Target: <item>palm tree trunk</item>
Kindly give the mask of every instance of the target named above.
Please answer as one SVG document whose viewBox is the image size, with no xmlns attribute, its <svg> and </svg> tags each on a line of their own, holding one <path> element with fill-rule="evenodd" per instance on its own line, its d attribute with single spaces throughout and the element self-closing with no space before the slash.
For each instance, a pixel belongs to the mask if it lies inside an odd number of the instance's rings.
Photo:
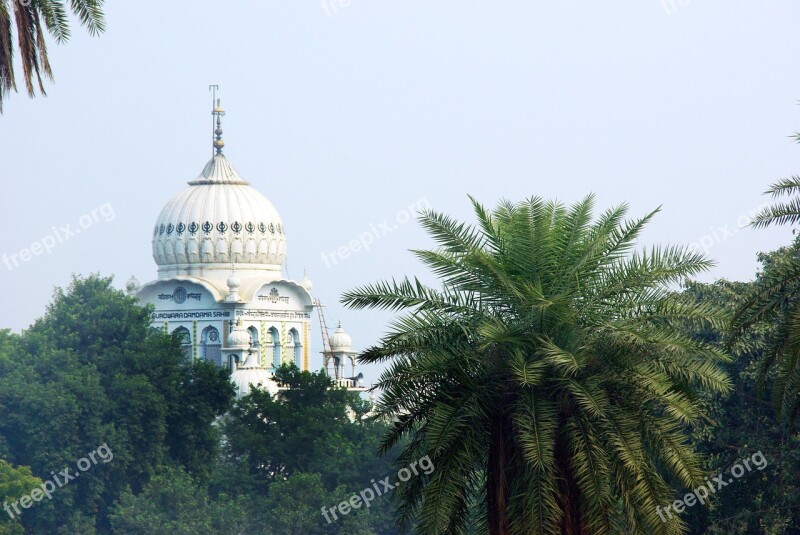
<svg viewBox="0 0 800 535">
<path fill-rule="evenodd" d="M 511 425 L 510 416 L 504 412 L 501 417 L 494 420 L 490 432 L 490 439 L 489 456 L 487 468 L 487 515 L 489 535 L 506 535 L 510 533 L 508 513 L 508 498 L 511 474 L 508 467 L 511 459 Z"/>
</svg>

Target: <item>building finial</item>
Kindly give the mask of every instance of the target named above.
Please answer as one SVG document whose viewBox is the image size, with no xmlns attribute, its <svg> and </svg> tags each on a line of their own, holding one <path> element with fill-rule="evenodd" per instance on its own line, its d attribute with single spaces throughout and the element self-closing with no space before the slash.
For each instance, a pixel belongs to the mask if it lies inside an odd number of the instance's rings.
<svg viewBox="0 0 800 535">
<path fill-rule="evenodd" d="M 231 276 L 228 278 L 227 282 L 229 293 L 225 300 L 227 302 L 238 302 L 240 299 L 238 292 L 241 283 L 240 279 L 236 275 L 236 267 L 234 262 L 232 266 Z"/>
<path fill-rule="evenodd" d="M 212 157 L 215 155 L 221 155 L 225 144 L 222 138 L 221 117 L 225 115 L 225 112 L 220 103 L 220 99 L 216 97 L 216 93 L 219 88 L 219 85 L 210 85 L 208 89 L 212 91 L 212 148 L 213 146 Z"/>
</svg>

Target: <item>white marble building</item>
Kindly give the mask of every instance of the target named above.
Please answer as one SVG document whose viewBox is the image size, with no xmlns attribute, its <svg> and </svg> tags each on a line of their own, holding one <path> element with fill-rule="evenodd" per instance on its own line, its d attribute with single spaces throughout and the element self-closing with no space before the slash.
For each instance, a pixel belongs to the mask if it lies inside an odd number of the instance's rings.
<svg viewBox="0 0 800 535">
<path fill-rule="evenodd" d="M 167 332 L 181 334 L 187 354 L 191 359 L 207 359 L 234 371 L 234 383 L 246 378 L 240 388 L 271 376 L 273 370 L 283 363 L 294 363 L 302 370 L 322 369 L 322 362 L 310 363 L 310 333 L 314 303 L 310 294 L 311 284 L 307 277 L 300 281 L 289 280 L 282 275 L 287 240 L 282 220 L 272 203 L 242 178 L 222 153 L 223 145 L 219 120 L 222 111 L 218 105 L 214 112 L 217 118 L 215 154 L 196 179 L 166 203 L 155 223 L 152 239 L 153 256 L 158 267 L 158 279 L 140 286 L 135 277 L 128 281 L 127 289 L 144 303 L 154 304 L 153 324 Z M 353 355 L 347 336 L 333 336 L 332 341 L 338 346 L 329 348 L 342 362 Z"/>
</svg>

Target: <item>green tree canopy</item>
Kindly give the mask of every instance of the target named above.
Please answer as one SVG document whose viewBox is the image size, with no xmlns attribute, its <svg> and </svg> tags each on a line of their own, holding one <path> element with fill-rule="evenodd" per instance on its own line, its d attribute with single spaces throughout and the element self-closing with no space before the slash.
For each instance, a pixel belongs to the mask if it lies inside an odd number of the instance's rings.
<svg viewBox="0 0 800 535">
<path fill-rule="evenodd" d="M 708 507 L 693 507 L 685 516 L 691 534 L 727 535 L 732 533 L 770 535 L 800 532 L 800 479 L 797 474 L 800 463 L 800 433 L 790 431 L 777 419 L 770 396 L 779 370 L 772 367 L 760 381 L 764 353 L 780 325 L 768 320 L 753 324 L 731 344 L 729 331 L 709 327 L 689 327 L 686 332 L 718 347 L 731 346 L 735 360 L 726 366 L 734 382 L 733 394 L 725 398 L 710 396 L 701 402 L 708 407 L 717 425 L 704 425 L 695 429 L 694 438 L 706 459 L 705 466 L 710 473 L 720 473 L 756 452 L 762 452 L 768 464 L 765 469 L 746 474 L 742 482 L 719 489 L 708 501 Z M 685 290 L 686 295 L 700 302 L 713 302 L 728 309 L 731 313 L 739 308 L 757 283 L 721 280 L 712 284 L 690 283 Z M 759 255 L 766 276 L 781 263 L 778 258 L 789 253 L 785 248 L 774 252 Z"/>
<path fill-rule="evenodd" d="M 271 503 L 294 499 L 296 512 L 274 511 L 268 522 L 288 526 L 298 517 L 299 526 L 326 526 L 328 530 L 369 526 L 376 534 L 394 534 L 391 496 L 386 496 L 376 501 L 365 511 L 333 526 L 327 526 L 317 507 L 306 521 L 300 522 L 300 511 L 309 508 L 290 495 L 299 492 L 304 495 L 319 495 L 311 502 L 332 507 L 372 484 L 371 479 L 379 479 L 392 474 L 391 455 L 381 459 L 377 454 L 381 436 L 386 430 L 385 424 L 363 417 L 366 405 L 357 394 L 335 388 L 332 380 L 323 372 L 300 371 L 295 365 L 284 365 L 275 372 L 275 378 L 283 390 L 275 397 L 263 390 L 254 389 L 237 403 L 225 420 L 224 429 L 227 444 L 221 477 L 226 480 L 214 486 L 220 491 L 236 495 L 237 489 L 252 496 L 266 496 Z M 319 493 L 307 490 L 299 491 L 305 482 L 324 488 Z M 306 533 L 300 529 L 275 529 L 275 534 Z M 352 533 L 346 531 L 309 531 L 309 533 Z M 241 463 L 246 466 L 246 473 L 237 472 L 236 466 Z M 363 514 L 366 520 L 351 520 Z M 230 474 L 236 474 L 235 480 L 230 480 Z"/>
<path fill-rule="evenodd" d="M 226 371 L 206 362 L 188 363 L 181 351 L 179 342 L 150 327 L 150 310 L 139 306 L 134 299 L 113 288 L 111 279 L 95 276 L 75 278 L 68 289 L 58 289 L 45 315 L 20 336 L 0 332 L 0 432 L 0 454 L 15 463 L 30 466 L 35 474 L 49 480 L 51 472 L 74 466 L 76 462 L 106 442 L 114 455 L 113 463 L 99 464 L 54 494 L 53 499 L 26 511 L 22 523 L 33 532 L 54 532 L 56 526 L 84 526 L 88 524 L 106 528 L 108 507 L 128 486 L 138 492 L 162 465 L 178 463 L 200 478 L 208 478 L 219 448 L 219 433 L 213 424 L 216 418 L 226 412 L 235 394 Z"/>
<path fill-rule="evenodd" d="M 125 491 L 111 513 L 111 522 L 114 535 L 196 535 L 201 534 L 238 535 L 249 531 L 244 531 L 246 519 L 243 505 L 223 498 L 214 501 L 210 500 L 205 488 L 184 471 L 179 469 L 165 468 L 148 483 L 141 493 L 136 495 L 129 490 Z"/>
<path fill-rule="evenodd" d="M 684 431 L 707 416 L 696 402 L 703 392 L 729 393 L 732 382 L 720 366 L 730 360 L 723 350 L 683 333 L 684 324 L 723 326 L 728 316 L 712 303 L 697 303 L 671 291 L 675 284 L 706 270 L 712 262 L 680 245 L 637 250 L 636 240 L 655 212 L 638 219 L 625 219 L 627 208 L 620 205 L 594 218 L 592 196 L 569 207 L 535 198 L 515 204 L 504 202 L 491 212 L 473 200 L 478 225 L 473 226 L 429 210 L 419 218 L 439 248 L 414 252 L 442 281 L 441 289 L 428 288 L 415 278 L 367 285 L 346 293 L 342 301 L 352 307 L 404 311 L 381 342 L 358 357 L 361 363 L 389 363 L 377 386 L 384 388 L 379 413 L 397 420 L 383 445 L 387 449 L 406 436 L 409 440 L 397 462 L 404 466 L 428 454 L 437 469 L 430 475 L 421 474 L 398 490 L 407 523 L 417 520 L 421 534 L 465 533 L 472 522 L 492 534 L 679 533 L 684 527 L 676 516 L 661 518 L 658 508 L 674 501 L 673 483 L 693 488 L 703 481 L 702 461 Z M 470 516 L 474 503 L 484 504 L 477 518 Z"/>
<path fill-rule="evenodd" d="M 13 507 L 13 503 L 17 501 L 24 496 L 30 494 L 32 490 L 39 487 L 42 482 L 38 478 L 34 477 L 28 467 L 15 467 L 0 458 L 0 505 L 4 510 L 0 512 L 0 535 L 18 535 L 23 533 L 22 527 L 19 523 L 17 518 L 13 518 L 9 515 L 17 515 Z"/>
</svg>

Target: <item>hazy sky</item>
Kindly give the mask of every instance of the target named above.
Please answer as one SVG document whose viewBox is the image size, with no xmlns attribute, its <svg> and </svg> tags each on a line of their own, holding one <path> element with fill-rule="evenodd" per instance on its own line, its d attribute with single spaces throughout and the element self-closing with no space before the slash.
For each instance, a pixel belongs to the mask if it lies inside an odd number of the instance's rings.
<svg viewBox="0 0 800 535">
<path fill-rule="evenodd" d="M 627 200 L 636 216 L 663 204 L 663 210 L 646 232 L 645 243 L 702 243 L 719 266 L 702 280 L 753 278 L 757 253 L 789 242 L 790 230 L 738 231 L 747 214 L 767 200 L 761 194 L 771 182 L 800 171 L 800 147 L 789 136 L 800 128 L 800 70 L 798 64 L 800 3 L 793 1 L 630 0 L 619 2 L 525 2 L 317 0 L 313 1 L 144 1 L 107 2 L 107 33 L 94 39 L 75 26 L 70 44 L 49 47 L 56 78 L 45 99 L 13 94 L 0 118 L 0 175 L 4 185 L 0 208 L 0 254 L 9 255 L 61 236 L 64 225 L 82 231 L 16 267 L 0 263 L 0 328 L 23 329 L 44 312 L 54 286 L 67 284 L 72 273 L 114 274 L 119 287 L 133 273 L 144 283 L 157 277 L 150 246 L 152 226 L 162 205 L 198 174 L 210 155 L 210 83 L 222 86 L 226 154 L 242 175 L 275 204 L 288 230 L 288 275 L 299 280 L 306 266 L 317 296 L 327 303 L 329 324 L 341 319 L 358 349 L 373 343 L 384 330 L 389 314 L 344 310 L 337 302 L 342 292 L 367 281 L 424 272 L 407 249 L 431 245 L 415 221 L 407 221 L 409 206 L 421 203 L 463 219 L 471 219 L 468 192 L 487 205 L 535 195 L 572 202 L 593 191 L 598 194 L 598 210 Z M 329 253 L 370 231 L 381 236 L 366 249 L 335 260 Z M 314 318 L 314 352 L 322 346 Z"/>
</svg>

